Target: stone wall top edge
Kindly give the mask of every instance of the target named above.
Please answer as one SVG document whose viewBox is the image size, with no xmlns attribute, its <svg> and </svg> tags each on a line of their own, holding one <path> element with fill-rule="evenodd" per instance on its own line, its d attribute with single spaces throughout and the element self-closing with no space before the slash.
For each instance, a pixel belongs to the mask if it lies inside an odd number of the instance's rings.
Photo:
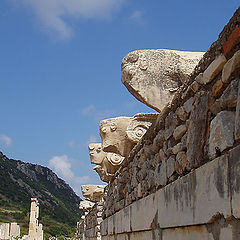
<svg viewBox="0 0 240 240">
<path fill-rule="evenodd" d="M 194 93 L 190 91 L 190 95 L 186 95 L 186 99 L 182 99 L 182 94 L 186 91 L 188 87 L 201 72 L 204 72 L 211 63 L 217 56 L 223 52 L 223 45 L 227 40 L 231 33 L 237 25 L 240 25 L 240 6 L 235 12 L 233 16 L 225 26 L 219 35 L 218 39 L 211 45 L 200 61 L 191 75 L 188 83 L 180 87 L 176 93 L 171 103 L 168 104 L 159 115 L 155 123 L 151 126 L 143 137 L 135 147 L 131 151 L 127 160 L 124 164 L 119 170 L 116 175 L 120 172 L 122 168 L 126 167 L 128 164 L 134 157 L 144 144 L 148 145 L 154 138 L 158 132 L 164 125 L 165 121 L 164 121 L 169 112 L 174 111 L 180 106 L 181 106 L 183 102 L 194 95 Z M 230 53 L 228 57 L 229 59 L 234 53 Z"/>
</svg>

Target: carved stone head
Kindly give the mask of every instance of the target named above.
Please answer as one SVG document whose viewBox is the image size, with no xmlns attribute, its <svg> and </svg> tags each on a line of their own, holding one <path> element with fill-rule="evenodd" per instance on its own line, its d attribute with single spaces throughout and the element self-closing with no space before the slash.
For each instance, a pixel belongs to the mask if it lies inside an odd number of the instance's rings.
<svg viewBox="0 0 240 240">
<path fill-rule="evenodd" d="M 84 198 L 87 200 L 91 201 L 92 202 L 99 202 L 102 198 L 104 193 L 104 189 L 105 185 L 82 185 L 81 188 L 82 193 Z"/>
<path fill-rule="evenodd" d="M 133 144 L 129 142 L 126 131 L 132 119 L 133 118 L 127 117 L 118 117 L 116 118 L 108 119 L 100 121 L 100 134 L 102 141 L 102 145 L 103 151 L 107 152 L 111 152 L 119 154 L 125 157 L 126 157 L 132 148 Z"/>
<path fill-rule="evenodd" d="M 89 148 L 89 153 L 91 161 L 92 164 L 101 165 L 103 160 L 106 155 L 106 153 L 102 151 L 102 144 L 100 143 L 91 143 L 90 145 L 89 143 L 88 150 Z"/>
<path fill-rule="evenodd" d="M 109 182 L 111 178 L 112 178 L 114 174 L 119 168 L 122 164 L 125 158 L 118 154 L 105 152 L 102 150 L 101 143 L 97 143 L 95 144 L 89 144 L 89 153 L 91 161 L 91 163 L 97 165 L 94 169 L 99 175 L 101 180 L 105 182 Z"/>
</svg>

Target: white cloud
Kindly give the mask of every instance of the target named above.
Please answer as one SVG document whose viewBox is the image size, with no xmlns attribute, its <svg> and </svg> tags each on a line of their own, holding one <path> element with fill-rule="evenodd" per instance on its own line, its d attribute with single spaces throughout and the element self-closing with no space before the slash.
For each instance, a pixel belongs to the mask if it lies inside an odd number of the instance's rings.
<svg viewBox="0 0 240 240">
<path fill-rule="evenodd" d="M 8 136 L 4 135 L 0 135 L 0 142 L 5 145 L 8 146 L 10 146 L 12 143 L 12 139 Z"/>
<path fill-rule="evenodd" d="M 115 10 L 120 7 L 124 0 L 11 0 L 14 2 L 22 5 L 31 9 L 31 10 L 35 16 L 44 28 L 44 30 L 54 34 L 56 36 L 66 39 L 71 38 L 73 34 L 73 29 L 69 22 L 73 19 L 86 18 L 106 18 L 111 16 Z"/>
<path fill-rule="evenodd" d="M 49 161 L 49 167 L 53 169 L 53 170 L 57 175 L 65 180 L 74 190 L 77 194 L 80 194 L 80 186 L 89 182 L 90 182 L 90 177 L 88 176 L 84 176 L 80 177 L 75 175 L 72 170 L 71 167 L 71 160 L 67 155 L 64 155 L 60 156 L 56 156 L 52 157 Z"/>
<path fill-rule="evenodd" d="M 137 10 L 135 10 L 129 18 L 129 19 L 141 24 L 145 23 L 144 22 L 143 15 L 143 11 Z"/>
<path fill-rule="evenodd" d="M 96 107 L 95 106 L 91 104 L 92 105 L 90 105 L 86 107 L 81 110 L 81 114 L 84 116 L 86 116 L 90 113 L 95 111 L 96 109 Z"/>
</svg>

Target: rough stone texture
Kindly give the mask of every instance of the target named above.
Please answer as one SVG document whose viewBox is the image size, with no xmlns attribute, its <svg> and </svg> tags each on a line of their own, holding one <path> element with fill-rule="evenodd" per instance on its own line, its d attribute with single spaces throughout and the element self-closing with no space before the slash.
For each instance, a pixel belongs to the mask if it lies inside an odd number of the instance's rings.
<svg viewBox="0 0 240 240">
<path fill-rule="evenodd" d="M 240 42 L 240 30 L 238 25 L 237 25 L 230 35 L 225 43 L 224 42 L 223 48 L 225 56 L 227 56 L 234 46 Z"/>
<path fill-rule="evenodd" d="M 154 174 L 156 186 L 162 186 L 166 185 L 167 181 L 167 164 L 166 160 L 163 160 L 162 163 L 157 165 L 155 171 L 155 176 Z"/>
<path fill-rule="evenodd" d="M 216 152 L 218 151 L 222 152 L 223 151 L 229 147 L 233 146 L 234 140 L 234 127 L 235 113 L 230 111 L 223 111 L 219 113 L 218 113 L 216 117 L 211 121 L 210 127 L 209 148 L 209 157 L 212 158 L 217 157 Z"/>
<path fill-rule="evenodd" d="M 134 231 L 143 231 L 152 229 L 152 227 L 151 225 L 157 213 L 157 199 L 155 194 L 152 194 L 142 199 L 131 205 L 130 204 L 131 210 L 131 230 Z"/>
<path fill-rule="evenodd" d="M 201 165 L 202 165 L 203 157 L 203 149 L 205 138 L 205 134 L 207 123 L 208 100 L 208 96 L 209 94 L 204 92 L 200 92 L 196 95 L 195 99 L 195 103 L 192 111 L 190 117 L 190 123 L 188 128 L 187 139 L 187 160 L 189 163 L 191 168 L 192 167 L 197 167 Z"/>
<path fill-rule="evenodd" d="M 238 67 L 239 69 L 240 59 L 240 50 L 236 52 L 232 58 L 228 60 L 223 69 L 222 74 L 222 79 L 223 83 L 228 83 L 230 80 L 231 75 Z"/>
<path fill-rule="evenodd" d="M 88 211 L 93 207 L 95 203 L 94 203 L 90 201 L 84 200 L 85 201 L 81 201 L 79 205 L 79 209 L 83 210 L 87 210 Z"/>
<path fill-rule="evenodd" d="M 231 216 L 231 208 L 229 196 L 228 173 L 228 163 L 225 155 L 206 164 L 187 175 L 181 178 L 161 189 L 157 192 L 158 204 L 158 222 L 161 228 L 176 227 L 190 225 L 203 224 L 209 222 L 217 214 L 222 214 L 225 218 Z"/>
<path fill-rule="evenodd" d="M 161 49 L 156 50 L 139 50 L 132 52 L 125 56 L 122 62 L 122 82 L 133 95 L 140 101 L 152 108 L 160 112 L 173 98 L 174 94 L 181 84 L 187 81 L 190 75 L 199 61 L 203 57 L 203 52 L 188 52 L 171 50 Z"/>
<path fill-rule="evenodd" d="M 237 103 L 238 89 L 239 80 L 237 79 L 236 79 L 232 81 L 231 82 L 228 86 L 223 92 L 220 98 L 216 100 L 216 101 L 213 105 L 213 107 L 217 108 L 217 111 L 224 110 L 228 108 L 231 108 L 236 107 Z"/>
<path fill-rule="evenodd" d="M 184 134 L 187 130 L 186 125 L 182 125 L 178 126 L 175 130 L 174 129 L 173 136 L 175 140 L 179 140 Z"/>
<path fill-rule="evenodd" d="M 207 227 L 204 225 L 200 226 L 192 226 L 188 227 L 176 228 L 164 229 L 162 232 L 162 240 L 204 240 L 215 240 L 212 234 L 213 233 L 209 233 Z"/>
<path fill-rule="evenodd" d="M 239 80 L 238 91 L 237 102 L 236 111 L 235 122 L 235 126 L 234 135 L 236 140 L 239 140 L 240 138 L 240 89 L 239 91 L 240 87 L 240 82 Z"/>
<path fill-rule="evenodd" d="M 240 218 L 240 180 L 239 182 L 240 176 L 240 146 L 238 146 L 230 151 L 229 160 L 230 172 L 229 176 L 230 176 L 231 198 L 232 196 L 232 208 L 233 216 L 236 218 Z"/>
<path fill-rule="evenodd" d="M 92 202 L 98 202 L 102 199 L 104 192 L 105 185 L 81 185 L 81 189 L 83 196 L 86 200 L 88 200 Z"/>
<path fill-rule="evenodd" d="M 173 174 L 175 171 L 175 157 L 174 155 L 170 157 L 167 161 L 167 178 L 170 178 Z"/>
<path fill-rule="evenodd" d="M 177 173 L 181 176 L 183 176 L 188 164 L 187 160 L 187 156 L 185 152 L 179 152 L 176 157 L 175 168 Z"/>
<path fill-rule="evenodd" d="M 10 228 L 10 237 L 14 239 L 15 238 L 20 237 L 20 227 L 17 223 L 13 222 L 15 223 L 11 223 Z"/>
<path fill-rule="evenodd" d="M 196 81 L 201 84 L 206 84 L 210 82 L 221 72 L 223 67 L 227 60 L 223 54 L 221 54 L 211 63 L 205 71 L 196 78 Z"/>
<path fill-rule="evenodd" d="M 8 239 L 9 239 L 10 235 L 9 237 L 10 229 L 10 224 L 8 223 L 0 223 L 0 239 L 5 239 L 3 240 Z"/>
</svg>

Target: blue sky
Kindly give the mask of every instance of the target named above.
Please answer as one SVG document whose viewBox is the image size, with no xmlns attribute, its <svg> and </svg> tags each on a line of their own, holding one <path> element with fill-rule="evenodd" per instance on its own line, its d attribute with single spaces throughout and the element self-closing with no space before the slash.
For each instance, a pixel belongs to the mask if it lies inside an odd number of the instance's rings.
<svg viewBox="0 0 240 240">
<path fill-rule="evenodd" d="M 121 82 L 121 60 L 128 52 L 138 49 L 171 49 L 195 51 L 206 51 L 227 23 L 237 8 L 239 2 L 226 0 L 218 1 L 188 1 L 103 0 L 0 0 L 0 81 L 1 85 L 0 104 L 1 115 L 0 124 L 0 150 L 9 157 L 50 167 L 79 193 L 80 184 L 102 184 L 98 176 L 92 169 L 88 154 L 88 142 L 100 142 L 98 125 L 101 119 L 119 116 L 132 116 L 139 112 L 155 112 L 136 100 L 127 90 Z"/>
</svg>

